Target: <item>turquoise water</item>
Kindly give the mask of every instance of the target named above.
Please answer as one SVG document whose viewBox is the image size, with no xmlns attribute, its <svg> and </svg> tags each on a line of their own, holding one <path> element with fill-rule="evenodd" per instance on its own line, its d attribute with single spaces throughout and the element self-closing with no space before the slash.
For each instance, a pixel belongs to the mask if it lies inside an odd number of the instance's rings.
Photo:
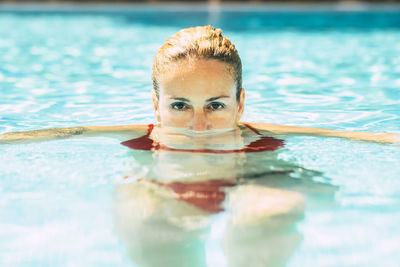
<svg viewBox="0 0 400 267">
<path fill-rule="evenodd" d="M 223 28 L 224 32 L 236 45 L 242 58 L 247 101 L 243 120 L 339 129 L 400 133 L 400 13 L 394 9 L 390 11 L 336 12 L 323 11 L 235 12 L 210 13 L 204 12 L 163 12 L 156 10 L 113 12 L 34 12 L 4 11 L 0 12 L 0 131 L 4 132 L 84 125 L 115 125 L 154 122 L 151 100 L 151 66 L 155 52 L 165 39 L 183 27 L 210 23 Z M 121 218 L 114 214 L 115 191 L 124 176 L 139 164 L 117 140 L 98 137 L 86 139 L 72 139 L 22 145 L 1 145 L 0 154 L 0 264 L 6 266 L 128 266 L 134 263 L 141 266 L 137 256 L 131 258 L 126 244 L 116 226 Z M 286 138 L 286 147 L 276 155 L 276 159 L 322 173 L 311 178 L 336 190 L 325 205 L 324 193 L 309 200 L 304 216 L 296 225 L 300 241 L 287 261 L 287 266 L 397 266 L 400 241 L 400 179 L 400 147 L 352 141 L 338 139 L 294 136 Z M 202 235 L 202 242 L 189 243 L 188 253 L 199 250 L 203 253 L 202 261 L 194 256 L 199 266 L 244 266 L 239 263 L 233 265 L 231 255 L 237 253 L 248 259 L 261 259 L 250 266 L 265 266 L 261 258 L 272 245 L 257 235 L 242 242 L 248 250 L 228 238 L 233 247 L 224 246 L 223 237 L 225 214 L 212 216 L 210 230 Z M 156 256 L 160 248 L 148 251 L 143 249 L 142 258 Z"/>
</svg>

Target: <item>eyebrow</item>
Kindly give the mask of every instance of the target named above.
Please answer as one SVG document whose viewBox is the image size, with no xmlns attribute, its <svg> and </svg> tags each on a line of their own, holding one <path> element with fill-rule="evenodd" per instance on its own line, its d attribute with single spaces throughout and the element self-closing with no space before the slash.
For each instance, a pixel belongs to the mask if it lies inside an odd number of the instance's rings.
<svg viewBox="0 0 400 267">
<path fill-rule="evenodd" d="M 170 99 L 177 100 L 185 102 L 190 102 L 188 99 L 180 97 L 167 97 Z"/>
<path fill-rule="evenodd" d="M 207 99 L 206 102 L 209 102 L 214 101 L 221 98 L 229 98 L 229 96 L 223 95 L 222 96 L 214 97 Z"/>
<path fill-rule="evenodd" d="M 229 96 L 225 95 L 220 95 L 222 96 L 214 97 L 210 98 L 205 101 L 208 102 L 214 101 L 221 98 L 229 98 Z M 187 98 L 177 97 L 169 97 L 170 99 L 186 102 L 190 102 L 190 100 L 186 99 Z"/>
</svg>

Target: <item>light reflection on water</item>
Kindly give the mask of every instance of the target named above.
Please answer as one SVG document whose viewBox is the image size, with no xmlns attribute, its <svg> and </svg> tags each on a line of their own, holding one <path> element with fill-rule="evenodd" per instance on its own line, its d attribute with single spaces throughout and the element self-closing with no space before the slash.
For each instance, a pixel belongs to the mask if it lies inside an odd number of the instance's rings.
<svg viewBox="0 0 400 267">
<path fill-rule="evenodd" d="M 297 170 L 281 179 L 270 179 L 277 187 L 299 192 L 306 196 L 306 209 L 302 219 L 297 217 L 288 220 L 293 227 L 279 229 L 271 227 L 261 218 L 259 224 L 240 228 L 233 227 L 231 218 L 251 219 L 242 207 L 238 216 L 228 217 L 229 212 L 208 216 L 190 206 L 178 202 L 168 195 L 162 195 L 161 207 L 157 190 L 142 198 L 119 197 L 120 191 L 143 192 L 149 188 L 132 188 L 136 183 L 124 183 L 122 177 L 127 174 L 143 176 L 159 164 L 158 175 L 166 168 L 174 169 L 174 174 L 188 174 L 172 155 L 145 158 L 143 151 L 134 156 L 116 140 L 103 138 L 60 140 L 45 143 L 13 146 L 5 145 L 0 148 L 0 262 L 6 265 L 130 265 L 133 261 L 162 259 L 162 252 L 188 252 L 187 256 L 197 258 L 198 266 L 231 266 L 258 265 L 253 259 L 265 263 L 272 259 L 266 253 L 282 247 L 287 247 L 287 255 L 281 251 L 275 255 L 287 256 L 289 266 L 372 266 L 397 264 L 396 250 L 399 246 L 399 219 L 400 185 L 398 181 L 400 152 L 398 147 L 313 137 L 282 137 L 286 139 L 285 148 L 271 154 L 249 155 L 240 168 L 229 165 L 229 157 L 204 158 L 203 165 L 221 164 L 227 168 L 212 168 L 222 178 L 234 170 L 244 173 L 272 167 Z M 159 26 L 168 15 L 149 12 L 148 16 L 153 18 L 111 15 L 25 15 L 1 13 L 0 26 L 0 52 L 2 59 L 0 70 L 0 132 L 83 125 L 112 125 L 154 122 L 150 93 L 151 64 L 156 50 L 166 38 L 183 26 L 208 23 L 200 13 L 183 22 L 171 13 L 168 26 Z M 310 28 L 313 16 L 285 13 L 276 20 L 276 14 L 254 15 L 225 23 L 232 14 L 221 14 L 219 23 L 237 46 L 243 61 L 247 103 L 244 120 L 354 130 L 400 132 L 399 85 L 400 65 L 400 31 L 393 23 L 393 14 L 371 15 L 368 23 L 350 22 L 344 18 L 336 22 L 327 14 L 316 14 L 315 29 Z M 263 179 L 254 179 L 248 192 L 243 192 L 237 203 L 254 203 L 255 188 Z M 131 212 L 133 207 L 141 207 L 147 214 L 147 225 Z M 162 236 L 170 247 L 168 251 L 153 246 Z M 155 214 L 142 207 L 153 202 Z M 188 209 L 193 217 L 181 218 Z M 192 163 L 192 167 L 201 169 L 202 165 Z M 297 16 L 297 27 L 290 16 Z M 174 243 L 167 238 L 182 238 Z M 304 168 L 312 172 L 304 174 L 300 171 Z M 354 23 L 352 30 L 345 26 Z M 299 189 L 298 183 L 307 185 Z M 182 156 L 178 161 L 189 160 Z"/>
</svg>

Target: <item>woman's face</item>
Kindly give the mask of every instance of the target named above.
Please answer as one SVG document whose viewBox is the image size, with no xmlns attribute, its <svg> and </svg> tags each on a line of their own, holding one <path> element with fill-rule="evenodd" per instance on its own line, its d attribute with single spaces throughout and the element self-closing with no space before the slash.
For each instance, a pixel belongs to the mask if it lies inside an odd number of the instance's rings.
<svg viewBox="0 0 400 267">
<path fill-rule="evenodd" d="M 169 69 L 165 71 L 158 77 L 159 87 L 159 97 L 157 97 L 153 91 L 153 100 L 157 119 L 163 127 L 169 127 L 180 128 L 195 131 L 222 130 L 234 128 L 242 115 L 244 100 L 244 90 L 242 90 L 240 101 L 236 101 L 236 85 L 232 73 L 228 64 L 217 60 L 209 59 L 184 59 L 169 65 Z"/>
</svg>

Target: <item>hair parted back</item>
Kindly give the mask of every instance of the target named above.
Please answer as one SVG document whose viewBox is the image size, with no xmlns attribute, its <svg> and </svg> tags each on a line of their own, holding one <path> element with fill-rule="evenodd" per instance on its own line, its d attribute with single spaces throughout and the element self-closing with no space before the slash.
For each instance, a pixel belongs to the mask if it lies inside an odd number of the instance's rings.
<svg viewBox="0 0 400 267">
<path fill-rule="evenodd" d="M 158 79 L 161 73 L 167 69 L 169 63 L 173 63 L 185 58 L 206 59 L 215 59 L 227 63 L 232 71 L 236 85 L 236 96 L 239 101 L 242 84 L 242 69 L 241 60 L 235 46 L 231 43 L 229 39 L 222 35 L 222 30 L 208 25 L 183 29 L 178 32 L 166 40 L 162 47 L 157 52 L 153 64 L 153 72 L 152 74 L 153 88 L 158 98 L 159 95 L 159 83 Z"/>
</svg>

